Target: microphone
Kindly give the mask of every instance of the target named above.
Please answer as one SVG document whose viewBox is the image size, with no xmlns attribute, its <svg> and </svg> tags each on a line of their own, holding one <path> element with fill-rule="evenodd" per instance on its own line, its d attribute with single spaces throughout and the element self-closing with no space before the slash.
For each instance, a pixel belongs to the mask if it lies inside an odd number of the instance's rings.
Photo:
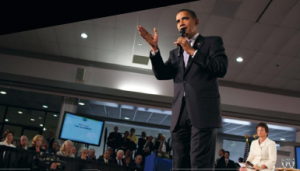
<svg viewBox="0 0 300 171">
<path fill-rule="evenodd" d="M 180 57 L 182 53 L 182 48 L 179 44 L 177 47 L 178 49 L 178 57 Z M 181 28 L 180 31 L 180 36 L 183 37 L 184 37 L 185 32 L 186 28 Z"/>
<path fill-rule="evenodd" d="M 250 161 L 246 161 L 247 164 L 252 167 L 254 166 Z M 260 170 L 255 170 L 258 171 Z"/>
</svg>

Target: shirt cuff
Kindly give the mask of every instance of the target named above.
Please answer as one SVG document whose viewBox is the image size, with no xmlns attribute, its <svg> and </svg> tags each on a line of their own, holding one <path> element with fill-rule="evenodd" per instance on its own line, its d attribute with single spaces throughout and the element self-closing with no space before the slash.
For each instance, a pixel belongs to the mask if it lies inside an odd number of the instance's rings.
<svg viewBox="0 0 300 171">
<path fill-rule="evenodd" d="M 151 49 L 151 53 L 153 57 L 154 56 L 157 54 L 158 50 L 157 48 L 157 50 L 153 52 Z"/>
<path fill-rule="evenodd" d="M 197 51 L 198 50 L 195 50 L 193 55 L 191 56 L 192 58 L 196 55 Z"/>
</svg>

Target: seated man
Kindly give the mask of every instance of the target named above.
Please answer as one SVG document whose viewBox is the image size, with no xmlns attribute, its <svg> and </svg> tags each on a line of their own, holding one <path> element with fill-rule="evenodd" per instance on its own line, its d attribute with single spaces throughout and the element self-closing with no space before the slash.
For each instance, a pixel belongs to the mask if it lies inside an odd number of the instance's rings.
<svg viewBox="0 0 300 171">
<path fill-rule="evenodd" d="M 165 140 L 165 136 L 163 135 L 161 135 L 160 140 L 157 142 L 156 142 L 154 150 L 155 149 L 154 151 L 157 155 L 157 157 L 170 158 L 169 154 L 170 150 L 168 144 Z"/>
<path fill-rule="evenodd" d="M 18 148 L 27 150 L 28 148 L 28 140 L 27 136 L 23 135 L 20 137 L 20 145 L 16 147 Z"/>
<path fill-rule="evenodd" d="M 229 151 L 225 151 L 224 156 L 224 161 L 221 161 L 221 159 L 219 160 L 216 168 L 227 170 L 229 171 L 232 170 L 232 171 L 236 170 L 236 166 L 234 162 L 235 161 L 233 161 L 229 159 L 230 153 Z"/>
<path fill-rule="evenodd" d="M 125 160 L 123 159 L 124 153 L 124 151 L 122 150 L 118 150 L 118 151 L 116 156 L 117 157 L 112 159 L 112 163 L 120 165 L 125 165 Z"/>
<path fill-rule="evenodd" d="M 137 155 L 135 159 L 135 161 L 133 167 L 142 168 L 143 168 L 142 162 L 143 160 L 142 155 Z"/>
<path fill-rule="evenodd" d="M 111 163 L 110 156 L 110 151 L 108 150 L 106 150 L 103 155 L 104 156 L 101 156 L 96 160 L 102 163 Z"/>
<path fill-rule="evenodd" d="M 96 160 L 95 151 L 92 147 L 90 150 L 89 148 L 89 152 L 87 158 L 90 160 Z"/>
</svg>

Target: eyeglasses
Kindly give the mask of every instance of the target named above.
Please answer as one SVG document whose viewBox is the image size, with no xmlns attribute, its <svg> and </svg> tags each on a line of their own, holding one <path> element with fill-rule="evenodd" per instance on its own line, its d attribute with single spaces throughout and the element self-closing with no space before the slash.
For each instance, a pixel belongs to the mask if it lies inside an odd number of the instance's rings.
<svg viewBox="0 0 300 171">
<path fill-rule="evenodd" d="M 262 129 L 260 129 L 262 130 L 258 129 L 257 132 L 262 132 L 266 130 Z"/>
</svg>

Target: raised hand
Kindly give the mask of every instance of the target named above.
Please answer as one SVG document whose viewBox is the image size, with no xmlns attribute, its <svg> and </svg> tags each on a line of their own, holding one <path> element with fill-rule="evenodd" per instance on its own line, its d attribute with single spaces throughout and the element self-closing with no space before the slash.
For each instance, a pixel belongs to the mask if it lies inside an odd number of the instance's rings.
<svg viewBox="0 0 300 171">
<path fill-rule="evenodd" d="M 139 32 L 139 33 L 144 39 L 151 47 L 151 50 L 154 51 L 158 50 L 158 39 L 157 30 L 158 29 L 154 28 L 154 33 L 153 35 L 149 33 L 146 29 L 141 26 L 137 26 L 137 28 Z"/>
</svg>

